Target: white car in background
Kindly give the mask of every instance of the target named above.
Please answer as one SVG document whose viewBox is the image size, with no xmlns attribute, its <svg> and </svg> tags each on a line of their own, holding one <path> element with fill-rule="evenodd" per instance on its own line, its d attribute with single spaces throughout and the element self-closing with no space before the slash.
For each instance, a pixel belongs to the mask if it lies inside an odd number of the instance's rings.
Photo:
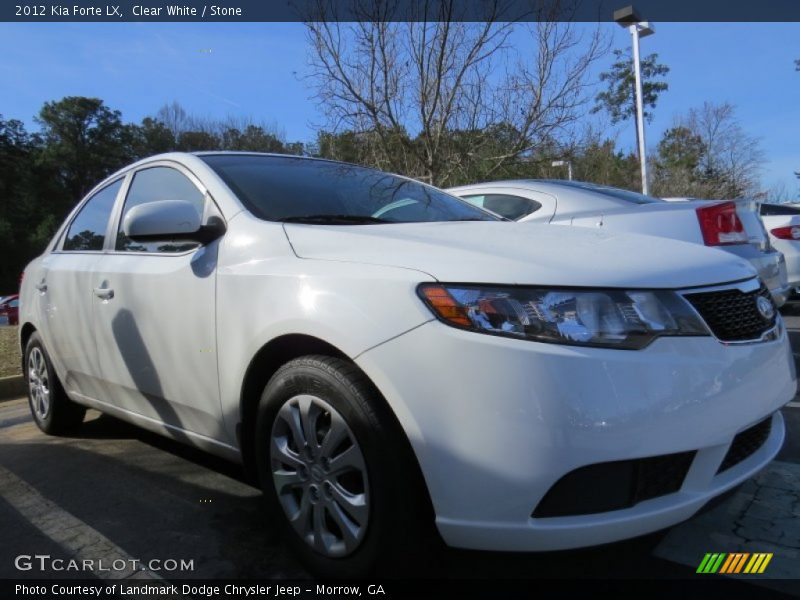
<svg viewBox="0 0 800 600">
<path fill-rule="evenodd" d="M 800 206 L 793 204 L 769 204 L 765 203 L 760 205 L 760 211 L 761 219 L 770 236 L 771 244 L 785 256 L 786 265 L 789 285 L 795 293 L 800 292 L 800 255 Z"/>
<path fill-rule="evenodd" d="M 671 202 L 614 187 L 566 180 L 509 180 L 475 184 L 451 188 L 447 191 L 511 220 L 603 228 L 610 231 L 645 234 L 691 242 L 724 250 L 749 261 L 765 283 L 777 305 L 785 304 L 790 291 L 784 259 L 781 253 L 772 248 L 754 206 L 726 201 L 713 202 L 687 199 L 681 202 Z"/>
<path fill-rule="evenodd" d="M 278 155 L 215 153 L 161 155 L 135 163 L 103 180 L 70 214 L 42 255 L 25 267 L 21 293 L 20 337 L 32 416 L 43 431 L 54 434 L 80 425 L 87 406 L 255 468 L 270 509 L 268 517 L 314 573 L 347 578 L 421 555 L 434 525 L 447 544 L 463 548 L 523 551 L 571 548 L 599 544 L 659 530 L 689 518 L 708 501 L 762 470 L 780 449 L 786 432 L 780 409 L 794 397 L 797 385 L 787 333 L 780 315 L 750 264 L 729 254 L 665 238 L 506 222 L 434 187 L 372 169 L 330 161 Z M 178 501 L 162 510 L 181 511 Z"/>
</svg>

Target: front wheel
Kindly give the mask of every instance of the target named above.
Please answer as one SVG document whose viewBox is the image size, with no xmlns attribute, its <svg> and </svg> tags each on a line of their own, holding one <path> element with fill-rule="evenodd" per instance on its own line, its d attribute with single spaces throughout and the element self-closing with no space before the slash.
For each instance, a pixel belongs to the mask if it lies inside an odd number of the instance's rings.
<svg viewBox="0 0 800 600">
<path fill-rule="evenodd" d="M 409 446 L 375 388 L 356 366 L 342 359 L 322 356 L 308 356 L 291 361 L 276 372 L 265 388 L 260 401 L 256 437 L 257 459 L 262 487 L 272 514 L 277 516 L 288 542 L 312 571 L 320 575 L 342 577 L 362 576 L 374 571 L 398 571 L 398 566 L 410 564 L 409 557 L 420 555 L 422 533 L 432 525 L 423 486 Z"/>
<path fill-rule="evenodd" d="M 25 377 L 28 388 L 29 404 L 33 418 L 39 428 L 47 434 L 56 435 L 75 428 L 81 424 L 84 418 L 86 409 L 70 400 L 58 379 L 40 336 L 38 332 L 34 332 L 28 341 L 25 351 Z"/>
</svg>

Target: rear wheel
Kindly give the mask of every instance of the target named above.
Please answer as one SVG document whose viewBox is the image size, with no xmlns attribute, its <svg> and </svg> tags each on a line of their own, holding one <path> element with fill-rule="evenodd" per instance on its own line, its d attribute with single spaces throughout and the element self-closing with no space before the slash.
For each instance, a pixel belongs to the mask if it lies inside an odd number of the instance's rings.
<svg viewBox="0 0 800 600">
<path fill-rule="evenodd" d="M 265 388 L 260 401 L 256 445 L 260 479 L 269 507 L 278 520 L 288 541 L 306 565 L 316 574 L 339 577 L 357 577 L 376 571 L 401 573 L 410 563 L 409 558 L 420 555 L 423 537 L 431 531 L 432 520 L 420 476 L 407 442 L 373 386 L 356 366 L 342 359 L 322 356 L 308 356 L 291 361 L 277 371 Z"/>
<path fill-rule="evenodd" d="M 45 433 L 55 435 L 75 428 L 80 425 L 83 420 L 86 409 L 70 400 L 60 383 L 38 332 L 34 332 L 28 341 L 25 352 L 25 376 L 28 387 L 29 404 L 33 418 L 39 428 Z"/>
</svg>

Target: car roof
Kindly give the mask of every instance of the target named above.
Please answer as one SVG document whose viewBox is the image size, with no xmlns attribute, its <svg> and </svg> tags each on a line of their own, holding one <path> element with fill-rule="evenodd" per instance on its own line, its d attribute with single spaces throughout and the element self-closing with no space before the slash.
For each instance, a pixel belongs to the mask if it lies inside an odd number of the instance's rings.
<svg viewBox="0 0 800 600">
<path fill-rule="evenodd" d="M 344 161 L 339 161 L 326 158 L 292 154 L 259 152 L 253 151 L 233 151 L 223 150 L 215 151 L 210 150 L 206 151 L 198 151 L 187 153 L 188 154 L 200 157 L 207 156 L 224 156 L 228 155 L 253 156 L 258 156 L 272 158 L 294 159 L 319 162 L 324 162 L 349 165 L 376 170 L 375 168 Z"/>
<path fill-rule="evenodd" d="M 591 200 L 593 210 L 604 206 L 608 210 L 652 203 L 667 204 L 663 200 L 621 188 L 588 182 L 548 179 L 517 179 L 473 184 L 451 188 L 447 191 L 456 194 L 464 194 L 470 191 L 488 188 L 510 189 L 520 189 L 549 194 L 558 199 L 559 212 L 572 212 L 586 209 L 586 201 Z M 647 200 L 638 201 L 639 196 Z"/>
<path fill-rule="evenodd" d="M 485 187 L 489 186 L 504 187 L 534 187 L 538 190 L 546 191 L 549 189 L 558 190 L 565 189 L 570 189 L 600 193 L 603 193 L 604 189 L 623 189 L 608 185 L 597 184 L 589 182 L 564 180 L 562 179 L 536 179 L 527 178 L 523 179 L 512 179 L 482 182 L 460 186 L 456 186 L 449 189 L 465 189 L 475 187 Z"/>
</svg>

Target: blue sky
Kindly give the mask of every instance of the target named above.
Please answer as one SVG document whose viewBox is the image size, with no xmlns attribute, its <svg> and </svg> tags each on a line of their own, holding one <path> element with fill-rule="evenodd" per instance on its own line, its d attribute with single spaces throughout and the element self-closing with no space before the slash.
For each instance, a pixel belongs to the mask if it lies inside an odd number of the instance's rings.
<svg viewBox="0 0 800 600">
<path fill-rule="evenodd" d="M 17 118 L 34 128 L 33 117 L 44 102 L 68 95 L 98 96 L 113 108 L 120 110 L 127 121 L 138 121 L 174 99 L 192 113 L 203 116 L 222 117 L 239 114 L 278 125 L 288 140 L 312 140 L 315 126 L 323 123 L 306 80 L 306 41 L 303 26 L 297 23 L 197 24 L 144 23 L 99 24 L 0 23 L 0 113 L 6 118 Z M 670 66 L 669 91 L 661 97 L 654 121 L 647 128 L 648 146 L 652 146 L 680 114 L 706 100 L 733 103 L 744 128 L 761 139 L 767 160 L 762 174 L 765 187 L 782 183 L 793 193 L 799 188 L 792 171 L 800 169 L 800 72 L 795 72 L 793 60 L 800 57 L 800 24 L 732 24 L 656 23 L 657 34 L 642 40 L 642 54 L 658 52 L 660 61 Z M 627 47 L 630 34 L 613 24 L 603 25 L 613 38 L 613 47 Z M 633 146 L 633 129 L 629 126 L 616 129 L 620 146 Z M 611 61 L 610 55 L 598 69 L 606 68 Z"/>
</svg>

